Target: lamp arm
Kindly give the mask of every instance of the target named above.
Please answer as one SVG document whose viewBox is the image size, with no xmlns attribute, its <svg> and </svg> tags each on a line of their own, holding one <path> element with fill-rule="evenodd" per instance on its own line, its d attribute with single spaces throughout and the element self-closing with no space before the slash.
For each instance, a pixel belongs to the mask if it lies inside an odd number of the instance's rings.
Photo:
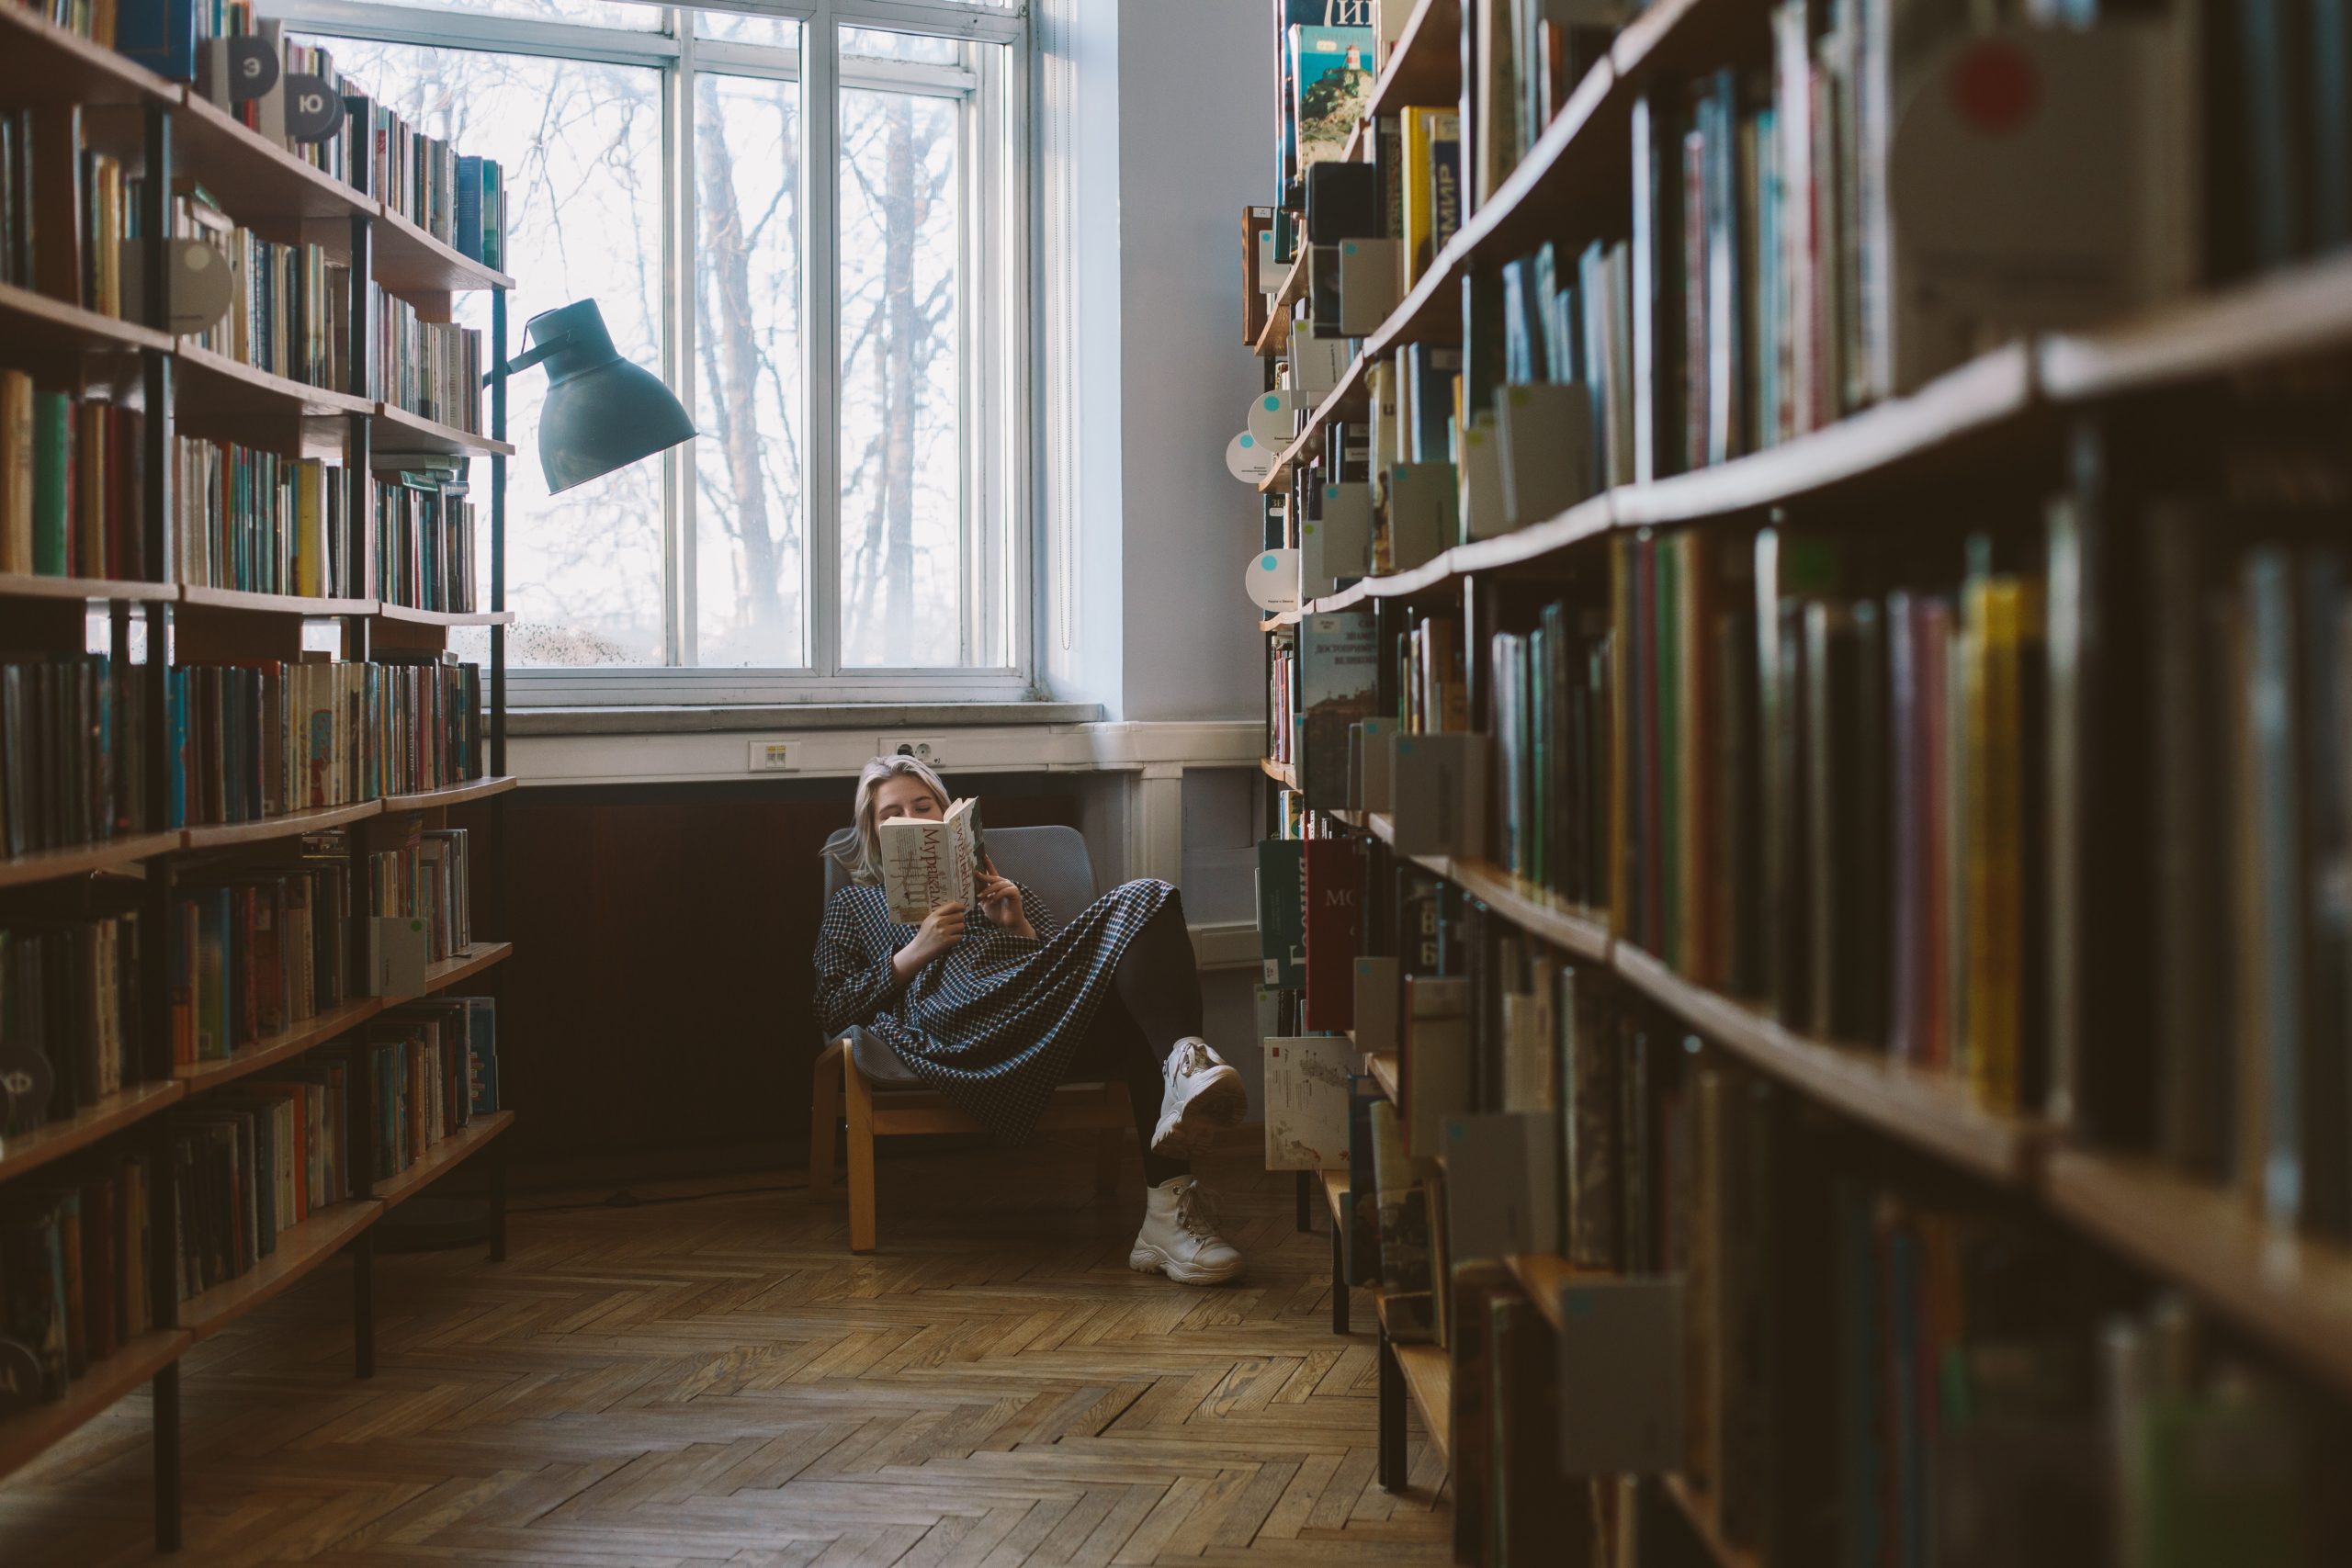
<svg viewBox="0 0 2352 1568">
<path fill-rule="evenodd" d="M 569 333 L 563 333 L 534 345 L 502 367 L 495 367 L 483 376 L 483 385 L 488 386 L 501 374 L 514 375 L 536 367 L 571 341 Z"/>
</svg>

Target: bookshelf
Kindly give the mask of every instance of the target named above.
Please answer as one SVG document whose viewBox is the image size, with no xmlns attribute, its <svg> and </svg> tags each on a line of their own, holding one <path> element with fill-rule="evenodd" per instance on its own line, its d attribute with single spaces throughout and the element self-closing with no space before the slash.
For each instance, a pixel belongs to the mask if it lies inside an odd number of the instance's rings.
<svg viewBox="0 0 2352 1568">
<path fill-rule="evenodd" d="M 491 376 L 480 434 L 424 418 L 371 396 L 373 343 L 364 303 L 356 303 L 346 389 L 278 376 L 164 329 L 160 298 L 150 321 L 123 320 L 23 287 L 0 284 L 0 367 L 29 370 L 43 389 L 104 389 L 141 413 L 145 482 L 124 495 L 127 525 L 155 580 L 0 572 L 0 650 L 22 657 L 108 654 L 107 688 L 123 714 L 97 822 L 172 822 L 172 756 L 180 733 L 173 667 L 290 663 L 307 650 L 397 671 L 386 652 L 444 669 L 450 627 L 489 627 L 490 658 L 474 686 L 450 677 L 446 692 L 480 694 L 470 716 L 458 707 L 407 789 L 307 808 L 272 798 L 264 814 L 156 827 L 0 858 L 0 922 L 67 911 L 97 931 L 140 934 L 135 978 L 125 982 L 120 1087 L 77 1093 L 75 1112 L 0 1139 L 0 1210 L 23 1227 L 40 1224 L 30 1193 L 69 1189 L 110 1205 L 143 1192 L 146 1247 L 118 1240 L 118 1268 L 139 1267 L 153 1299 L 133 1303 L 148 1322 L 44 1400 L 0 1416 L 0 1480 L 144 1384 L 153 1384 L 155 1541 L 164 1551 L 180 1544 L 179 1366 L 187 1350 L 341 1256 L 353 1259 L 355 1371 L 373 1372 L 372 1226 L 390 1210 L 488 1150 L 492 1259 L 504 1256 L 503 1156 L 514 1113 L 503 1110 L 463 1122 L 463 1043 L 443 1035 L 444 1104 L 455 1131 L 413 1151 L 404 1170 L 379 1170 L 362 1133 L 344 1151 L 348 1193 L 284 1229 L 246 1271 L 181 1298 L 174 1231 L 200 1222 L 178 1212 L 170 1162 L 175 1130 L 293 1094 L 296 1105 L 343 1106 L 354 1129 L 375 1129 L 378 1093 L 361 1073 L 329 1077 L 338 1046 L 409 998 L 362 995 L 354 972 L 342 997 L 253 1035 L 224 1056 L 177 1052 L 165 943 L 191 894 L 288 854 L 307 833 L 346 835 L 348 912 L 317 911 L 316 932 L 344 919 L 334 953 L 364 953 L 370 852 L 410 853 L 411 832 L 445 827 L 452 807 L 488 808 L 487 852 L 455 862 L 483 890 L 501 881 L 505 773 L 503 570 L 492 570 L 489 608 L 467 613 L 413 609 L 377 594 L 371 452 L 428 450 L 488 461 L 486 560 L 503 563 L 506 442 L 503 373 L 509 276 L 462 254 L 372 195 L 250 130 L 187 85 L 168 80 L 28 10 L 0 6 L 0 110 L 71 101 L 91 110 L 88 137 L 149 179 L 136 220 L 150 237 L 168 233 L 170 175 L 199 184 L 231 220 L 281 240 L 297 235 L 425 317 L 447 321 L 455 294 L 491 291 Z M 314 596 L 183 582 L 164 455 L 181 432 L 289 457 L 328 454 L 354 476 L 346 542 L 356 592 Z M 424 973 L 422 999 L 481 981 L 514 954 L 511 943 L 476 935 Z M 164 271 L 158 238 L 144 258 L 150 276 Z"/>
<path fill-rule="evenodd" d="M 1776 1318 L 1850 1309 L 1828 1281 L 1896 1300 L 1903 1262 L 1836 1277 L 1857 1246 L 1830 1208 L 1860 1196 L 1883 1235 L 1939 1247 L 1958 1225 L 2000 1235 L 2072 1292 L 2035 1329 L 2092 1351 L 2186 1331 L 2198 1353 L 2167 1369 L 2187 1408 L 2211 1415 L 2219 1381 L 2245 1375 L 2278 1404 L 2281 1441 L 2317 1442 L 2352 1403 L 2352 1137 L 2337 1086 L 2352 1075 L 2352 1018 L 2223 1008 L 2222 992 L 2331 996 L 2344 940 L 2319 886 L 2352 834 L 2345 771 L 2319 740 L 2352 676 L 2341 468 L 2304 460 L 2295 434 L 2337 412 L 2352 355 L 2352 249 L 2242 256 L 2249 209 L 2210 208 L 2188 291 L 2068 330 L 1980 328 L 1926 371 L 1870 379 L 1842 344 L 1771 344 L 1779 374 L 1808 353 L 1847 368 L 1816 409 L 1765 431 L 1762 370 L 1724 390 L 1722 359 L 1684 357 L 1683 335 L 1742 324 L 1773 288 L 1838 291 L 1851 280 L 1739 275 L 1767 253 L 1754 188 L 1714 199 L 1709 108 L 1771 107 L 1788 67 L 1842 71 L 1815 10 L 1752 0 L 1653 0 L 1553 94 L 1507 170 L 1434 243 L 1261 479 L 1270 548 L 1298 546 L 1326 482 L 1366 484 L 1379 552 L 1409 399 L 1457 389 L 1441 463 L 1456 490 L 1473 369 L 1414 389 L 1409 363 L 1489 344 L 1486 387 L 1544 379 L 1553 305 L 1532 278 L 1592 310 L 1577 253 L 1649 237 L 1673 306 L 1625 404 L 1679 444 L 1731 399 L 1729 449 L 1663 447 L 1620 473 L 1597 425 L 1577 500 L 1448 536 L 1399 568 L 1337 569 L 1260 626 L 1270 646 L 1266 822 L 1353 844 L 1343 884 L 1300 892 L 1356 904 L 1355 954 L 1397 958 L 1408 977 L 1468 980 L 1469 1115 L 1505 1116 L 1502 1085 L 1533 1048 L 1483 1008 L 1567 974 L 1599 1024 L 1544 1010 L 1554 1121 L 1578 1062 L 1645 1077 L 1611 1111 L 1621 1184 L 1643 1170 L 1607 1270 L 1585 1265 L 1570 1215 L 1583 1175 L 1563 1163 L 1560 1237 L 1495 1261 L 1556 1336 L 1571 1332 L 1559 1292 L 1585 1274 L 1735 1270 Z M 1338 723 L 1483 735 L 1482 821 L 1455 854 L 1398 853 L 1397 813 L 1432 810 L 1372 798 L 1345 746 L 1316 752 L 1317 701 Z M 1487 110 L 1464 73 L 1487 0 L 1427 0 L 1363 18 L 1387 42 L 1340 158 L 1395 158 L 1383 121 L 1458 105 L 1464 184 Z M 1838 1543 L 1759 1516 L 1695 1448 L 1690 1467 L 1642 1483 L 1702 1556 L 1728 1568 L 1831 1560 Z M 1745 1212 L 1724 1169 L 1747 1140 L 1770 1148 L 1772 1193 L 1803 1189 L 1817 1230 L 1812 1243 Z M 2019 708 L 1973 733 L 1984 682 L 1984 605 L 2017 593 Z M 1309 253 L 1300 237 L 1260 352 L 1338 332 L 1294 283 Z M 1932 703 L 1884 664 L 1849 689 L 1849 648 L 1904 658 L 1962 650 Z M 2147 781 L 2194 766 L 2196 824 L 2222 848 L 2191 855 L 2156 813 L 2189 786 Z M 1562 813 L 1590 808 L 1604 826 L 1586 853 L 1604 886 L 1571 892 Z M 1346 616 L 1371 642 L 1326 645 L 1363 676 L 1304 671 L 1313 619 Z M 1430 1382 L 1383 1364 L 1383 1460 L 1404 1403 L 1430 1413 Z M 1348 1031 L 1381 1093 L 1396 1101 L 1405 1042 Z M 1572 681 L 1595 669 L 1589 708 L 1529 690 L 1565 636 Z M 1963 817 L 2012 777 L 2028 841 Z M 1574 711 L 1592 762 L 1520 761 Z M 1818 579 L 1761 578 L 1767 542 L 1831 563 Z M 1441 911 L 1418 970 L 1399 907 L 1413 889 Z M 2207 614 L 2245 644 L 2196 637 L 2167 665 L 2166 635 Z M 2291 502 L 2263 464 L 2327 479 L 2328 501 Z M 1724 1355 L 1732 1309 L 1709 1305 L 1690 1354 Z M 1844 1439 L 1782 1404 L 1788 1449 Z M 1834 1519 L 1838 1482 L 1814 1475 L 1801 1506 Z M 1424 1164 L 1427 1202 L 1442 1203 L 1461 1161 Z M 1883 174 L 1838 132 L 1807 151 Z M 1862 211 L 1832 246 L 1892 246 Z M 1432 1427 L 1455 1465 L 1505 1463 Z M 1738 1253 L 1750 1233 L 1818 1270 Z M 2111 1518 L 2151 1505 L 2137 1495 L 2081 1500 Z M 1349 1181 L 1324 1172 L 1324 1208 L 1340 1223 Z M 2015 943 L 1984 916 L 2013 897 Z M 1680 231 L 1704 221 L 1700 265 Z M 1501 1372 L 1453 1360 L 1451 1380 Z M 2243 175 L 2213 164 L 2208 194 Z M 1666 1255 L 1632 1254 L 1633 1227 Z"/>
</svg>

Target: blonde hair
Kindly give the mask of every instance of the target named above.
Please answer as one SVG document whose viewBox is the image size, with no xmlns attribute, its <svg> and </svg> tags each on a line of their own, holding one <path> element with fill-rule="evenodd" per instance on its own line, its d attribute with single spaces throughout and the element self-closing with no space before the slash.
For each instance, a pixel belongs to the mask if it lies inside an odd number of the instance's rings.
<svg viewBox="0 0 2352 1568">
<path fill-rule="evenodd" d="M 823 851 L 842 862 L 854 884 L 874 885 L 882 881 L 876 796 L 882 783 L 896 776 L 917 779 L 933 794 L 943 813 L 954 799 L 939 775 L 925 761 L 909 754 L 873 757 L 861 769 L 854 799 L 854 825 L 831 836 Z"/>
</svg>

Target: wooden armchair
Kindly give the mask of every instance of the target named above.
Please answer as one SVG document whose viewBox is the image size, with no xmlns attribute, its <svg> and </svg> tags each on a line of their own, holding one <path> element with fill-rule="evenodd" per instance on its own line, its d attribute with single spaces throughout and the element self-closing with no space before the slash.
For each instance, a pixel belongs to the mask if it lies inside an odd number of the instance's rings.
<svg viewBox="0 0 2352 1568">
<path fill-rule="evenodd" d="M 876 1246 L 874 1143 L 879 1137 L 983 1131 L 980 1124 L 924 1087 L 887 1043 L 859 1026 L 826 1044 L 817 1057 L 813 1075 L 808 1190 L 812 1201 L 831 1200 L 838 1134 L 846 1125 L 850 1240 L 853 1252 L 871 1252 Z M 985 838 L 989 857 L 1001 874 L 1026 886 L 1057 919 L 1070 919 L 1093 900 L 1096 886 L 1085 840 L 1074 828 L 1046 826 L 989 829 Z M 1118 1081 L 1072 1081 L 1060 1087 L 1036 1123 L 1041 1130 L 1091 1129 L 1097 1133 L 1096 1191 L 1103 1196 L 1114 1192 L 1126 1133 L 1133 1123 L 1127 1089 Z M 848 881 L 845 867 L 827 853 L 823 897 L 827 900 Z"/>
</svg>

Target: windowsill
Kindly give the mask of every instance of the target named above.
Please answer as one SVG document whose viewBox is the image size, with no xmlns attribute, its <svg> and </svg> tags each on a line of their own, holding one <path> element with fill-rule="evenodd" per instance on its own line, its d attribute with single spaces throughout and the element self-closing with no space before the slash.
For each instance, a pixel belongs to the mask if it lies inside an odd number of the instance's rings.
<svg viewBox="0 0 2352 1568">
<path fill-rule="evenodd" d="M 1086 724 L 1101 720 L 1101 706 L 1091 703 L 969 701 L 932 703 L 856 703 L 758 705 L 671 705 L 509 707 L 507 735 L 518 738 L 600 735 L 637 735 L 753 731 L 802 731 L 914 727 L 944 728 Z"/>
</svg>

